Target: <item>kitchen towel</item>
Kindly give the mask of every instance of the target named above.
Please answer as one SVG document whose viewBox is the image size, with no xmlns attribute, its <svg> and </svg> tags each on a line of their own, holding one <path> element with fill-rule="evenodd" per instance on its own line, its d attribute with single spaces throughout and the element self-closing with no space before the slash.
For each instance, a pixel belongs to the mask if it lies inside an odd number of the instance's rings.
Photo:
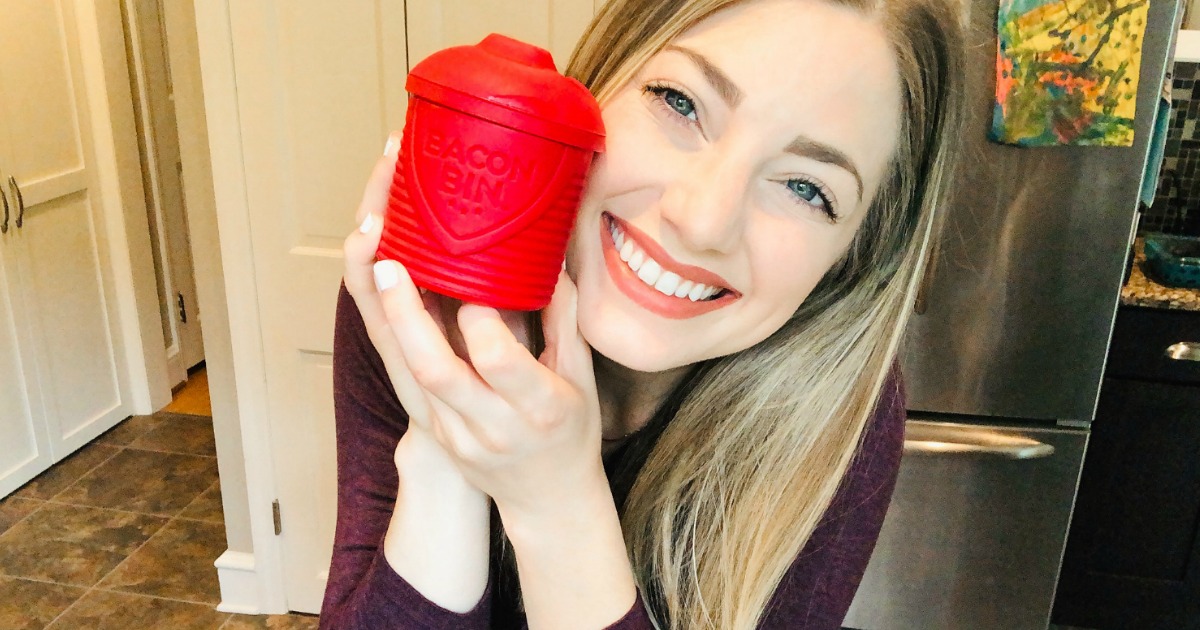
<svg viewBox="0 0 1200 630">
<path fill-rule="evenodd" d="M 995 142 L 1024 146 L 1086 145 L 1127 146 L 1132 144 L 1142 40 L 1145 29 L 1149 0 L 1000 0 L 997 23 L 996 93 L 990 137 Z"/>
<path fill-rule="evenodd" d="M 1172 101 L 1171 96 L 1172 74 L 1168 72 L 1165 79 L 1154 122 L 1149 148 L 1149 153 L 1140 193 L 1140 201 L 1144 206 L 1149 207 L 1153 205 L 1159 183 L 1161 169 L 1165 156 L 1165 150 L 1172 111 Z"/>
</svg>

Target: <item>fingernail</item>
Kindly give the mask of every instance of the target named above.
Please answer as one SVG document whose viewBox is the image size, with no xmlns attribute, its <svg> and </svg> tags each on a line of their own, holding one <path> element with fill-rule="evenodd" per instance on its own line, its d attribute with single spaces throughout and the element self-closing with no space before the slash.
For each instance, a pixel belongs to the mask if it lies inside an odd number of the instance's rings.
<svg viewBox="0 0 1200 630">
<path fill-rule="evenodd" d="M 384 261 L 376 262 L 373 267 L 375 282 L 378 290 L 382 292 L 395 287 L 399 281 L 399 274 L 395 264 L 391 261 Z"/>
<path fill-rule="evenodd" d="M 391 155 L 393 151 L 397 146 L 398 140 L 395 134 L 390 134 L 385 145 L 384 155 Z"/>
<path fill-rule="evenodd" d="M 365 234 L 369 233 L 373 228 L 375 224 L 376 219 L 373 213 L 368 213 L 362 222 L 359 228 L 360 233 Z"/>
</svg>

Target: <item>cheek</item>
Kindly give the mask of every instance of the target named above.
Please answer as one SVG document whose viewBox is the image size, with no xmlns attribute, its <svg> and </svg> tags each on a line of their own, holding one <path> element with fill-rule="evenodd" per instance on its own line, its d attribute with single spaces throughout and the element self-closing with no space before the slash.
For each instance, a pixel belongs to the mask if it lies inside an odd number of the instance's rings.
<svg viewBox="0 0 1200 630">
<path fill-rule="evenodd" d="M 827 227 L 803 222 L 771 221 L 756 228 L 751 264 L 755 278 L 754 291 L 761 301 L 764 318 L 782 324 L 802 303 L 825 274 L 843 254 L 850 238 L 845 233 L 829 231 Z"/>
</svg>

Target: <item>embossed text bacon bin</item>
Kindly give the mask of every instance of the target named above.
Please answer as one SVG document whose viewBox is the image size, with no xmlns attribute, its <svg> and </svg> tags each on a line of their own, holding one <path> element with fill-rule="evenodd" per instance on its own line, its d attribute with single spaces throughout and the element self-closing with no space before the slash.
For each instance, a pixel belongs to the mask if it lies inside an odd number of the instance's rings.
<svg viewBox="0 0 1200 630">
<path fill-rule="evenodd" d="M 598 104 L 582 84 L 557 72 L 549 51 L 494 33 L 475 46 L 459 46 L 436 52 L 412 69 L 405 86 L 411 96 L 378 256 L 403 263 L 417 285 L 464 301 L 510 310 L 536 310 L 548 305 L 562 264 L 587 173 L 595 152 L 603 149 L 604 132 Z"/>
</svg>

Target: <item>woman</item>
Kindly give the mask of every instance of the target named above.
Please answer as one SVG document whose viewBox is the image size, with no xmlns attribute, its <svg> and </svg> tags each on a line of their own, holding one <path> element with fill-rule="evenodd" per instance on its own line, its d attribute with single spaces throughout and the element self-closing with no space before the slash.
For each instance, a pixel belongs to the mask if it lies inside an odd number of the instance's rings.
<svg viewBox="0 0 1200 630">
<path fill-rule="evenodd" d="M 338 419 L 339 508 L 335 548 L 321 623 L 328 628 L 438 627 L 629 628 L 837 628 L 861 579 L 894 485 L 902 439 L 903 395 L 894 360 L 945 189 L 959 117 L 959 25 L 951 0 L 613 0 L 599 13 L 567 69 L 593 91 L 602 107 L 608 140 L 592 169 L 559 284 L 540 321 L 546 350 L 537 358 L 527 350 L 519 316 L 473 305 L 458 307 L 415 288 L 400 264 L 372 262 L 396 151 L 394 135 L 370 182 L 360 211 L 361 229 L 346 240 L 347 267 L 335 343 L 335 395 Z"/>
</svg>

